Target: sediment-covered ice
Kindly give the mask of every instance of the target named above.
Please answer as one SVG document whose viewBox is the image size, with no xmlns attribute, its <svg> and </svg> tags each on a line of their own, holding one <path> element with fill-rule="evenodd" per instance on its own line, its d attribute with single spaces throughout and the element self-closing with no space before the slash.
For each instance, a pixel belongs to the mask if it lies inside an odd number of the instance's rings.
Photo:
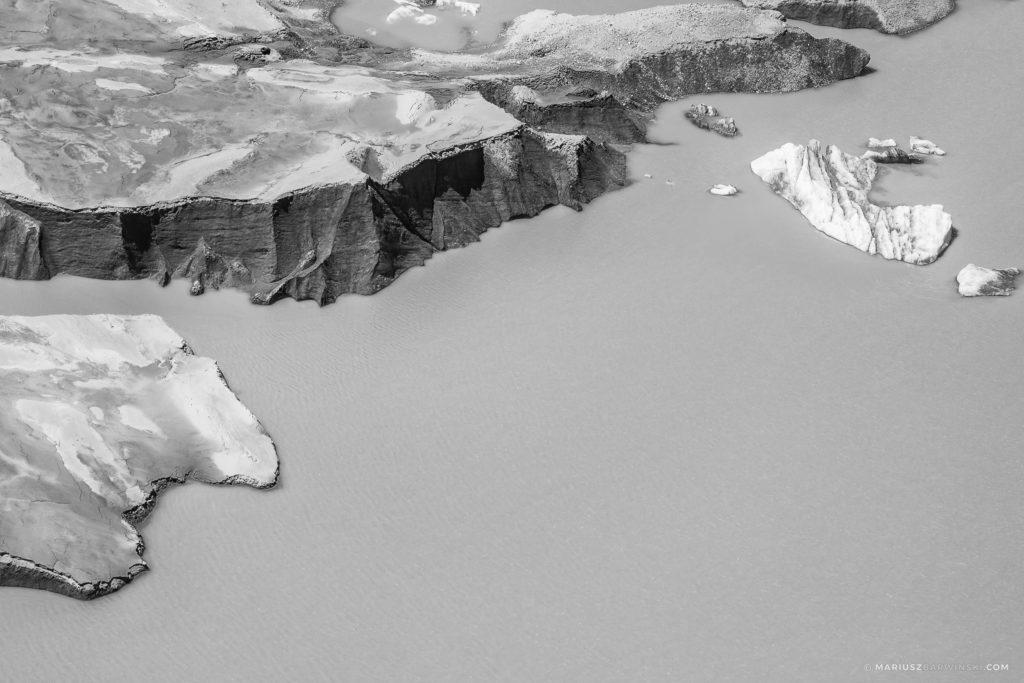
<svg viewBox="0 0 1024 683">
<path fill-rule="evenodd" d="M 278 462 L 274 445 L 255 417 L 231 392 L 213 360 L 193 354 L 182 338 L 156 316 L 58 315 L 35 317 L 0 317 L 0 584 L 41 588 L 88 599 L 117 589 L 147 567 L 141 558 L 142 539 L 134 525 L 150 512 L 158 491 L 169 483 L 190 479 L 211 483 L 241 483 L 263 489 L 276 483 Z"/>
<path fill-rule="evenodd" d="M 835 239 L 871 254 L 919 265 L 931 263 L 944 251 L 952 237 L 952 218 L 940 205 L 882 206 L 873 203 L 867 198 L 878 169 L 875 162 L 844 153 L 838 147 L 811 140 L 806 146 L 789 143 L 751 162 L 751 168 L 773 191 L 796 207 L 816 229 Z"/>
<path fill-rule="evenodd" d="M 685 117 L 698 127 L 703 129 L 712 131 L 726 137 L 735 137 L 739 132 L 733 118 L 722 116 L 716 108 L 700 103 L 691 106 L 689 110 L 685 113 Z"/>
<path fill-rule="evenodd" d="M 968 264 L 957 275 L 958 290 L 961 295 L 966 297 L 987 296 L 1009 296 L 1015 291 L 1017 278 L 1022 272 L 1019 268 L 996 269 L 985 268 L 974 264 Z"/>
</svg>

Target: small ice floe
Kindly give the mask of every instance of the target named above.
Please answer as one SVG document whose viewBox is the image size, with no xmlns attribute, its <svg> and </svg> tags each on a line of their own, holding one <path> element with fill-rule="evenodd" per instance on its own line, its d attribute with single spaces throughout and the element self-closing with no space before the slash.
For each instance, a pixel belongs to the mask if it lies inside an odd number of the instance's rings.
<svg viewBox="0 0 1024 683">
<path fill-rule="evenodd" d="M 735 186 L 727 184 L 714 184 L 709 190 L 710 194 L 721 196 L 733 196 L 737 194 L 738 190 Z"/>
<path fill-rule="evenodd" d="M 667 180 L 666 179 L 665 184 L 669 186 L 674 186 L 675 184 L 675 182 L 671 180 Z"/>
<path fill-rule="evenodd" d="M 961 295 L 966 297 L 985 296 L 1009 296 L 1014 292 L 1016 285 L 1016 279 L 1022 272 L 1019 268 L 997 269 L 991 269 L 968 263 L 957 275 L 958 290 Z"/>
<path fill-rule="evenodd" d="M 738 135 L 738 129 L 733 118 L 722 116 L 716 108 L 700 103 L 691 106 L 684 116 L 699 128 L 712 131 L 727 137 L 732 137 Z"/>
<path fill-rule="evenodd" d="M 916 153 L 923 154 L 941 156 L 946 155 L 945 151 L 929 140 L 923 139 L 916 136 L 910 136 L 909 143 L 911 151 Z"/>
<path fill-rule="evenodd" d="M 893 138 L 881 140 L 870 136 L 867 143 L 867 147 L 875 149 L 897 147 L 897 142 Z"/>
<path fill-rule="evenodd" d="M 643 177 L 649 179 L 653 178 L 653 175 L 649 173 L 645 173 L 644 175 L 643 173 Z"/>
</svg>

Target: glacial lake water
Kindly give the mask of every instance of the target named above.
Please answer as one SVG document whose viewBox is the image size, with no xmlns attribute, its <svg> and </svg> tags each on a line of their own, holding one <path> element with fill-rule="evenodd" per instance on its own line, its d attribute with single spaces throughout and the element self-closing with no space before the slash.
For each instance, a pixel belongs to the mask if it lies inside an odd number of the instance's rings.
<svg viewBox="0 0 1024 683">
<path fill-rule="evenodd" d="M 282 461 L 281 485 L 269 492 L 194 484 L 168 490 L 143 528 L 151 571 L 117 594 L 89 603 L 26 589 L 0 589 L 0 681 L 54 681 L 745 681 L 1016 681 L 1024 668 L 1024 487 L 1023 292 L 1007 299 L 963 300 L 953 281 L 962 265 L 1024 266 L 1021 94 L 1024 66 L 1017 53 L 1024 3 L 966 0 L 951 18 L 909 38 L 806 26 L 815 35 L 838 35 L 871 51 L 874 74 L 823 89 L 779 96 L 712 95 L 660 108 L 650 143 L 630 153 L 634 184 L 575 213 L 561 207 L 492 231 L 478 244 L 436 257 L 375 297 L 348 297 L 327 308 L 285 301 L 263 309 L 231 291 L 189 298 L 186 287 L 59 278 L 47 283 L 0 281 L 0 314 L 158 312 L 201 353 L 217 358 L 232 387 L 275 437 Z M 913 133 L 936 141 L 949 156 L 886 172 L 874 196 L 891 203 L 944 203 L 960 234 L 941 260 L 925 268 L 886 262 L 827 239 L 749 171 L 749 160 L 784 143 L 816 137 L 857 153 L 868 136 L 906 138 Z M 743 135 L 729 141 L 691 127 L 681 116 L 686 106 L 703 99 L 735 117 Z M 864 669 L 884 664 L 1009 664 L 1004 673 L 881 673 Z M 734 199 L 706 194 L 717 181 L 741 187 Z"/>
</svg>

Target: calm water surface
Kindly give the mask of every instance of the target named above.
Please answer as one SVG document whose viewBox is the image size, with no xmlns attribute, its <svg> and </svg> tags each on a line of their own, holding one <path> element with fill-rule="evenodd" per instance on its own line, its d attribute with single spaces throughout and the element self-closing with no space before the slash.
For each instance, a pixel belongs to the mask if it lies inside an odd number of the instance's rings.
<svg viewBox="0 0 1024 683">
<path fill-rule="evenodd" d="M 781 96 L 716 95 L 703 98 L 736 117 L 743 135 L 728 141 L 685 124 L 682 103 L 661 108 L 653 138 L 630 155 L 635 184 L 576 213 L 560 208 L 487 234 L 480 244 L 437 257 L 376 297 L 350 297 L 324 309 L 288 301 L 260 309 L 231 291 L 190 298 L 186 288 L 59 278 L 49 283 L 0 282 L 0 314 L 159 312 L 203 354 L 217 357 L 232 386 L 276 438 L 283 464 L 281 486 L 270 492 L 191 485 L 167 491 L 144 529 L 152 571 L 118 594 L 89 604 L 22 588 L 0 590 L 0 680 L 7 681 L 729 681 L 878 681 L 902 674 L 863 672 L 873 663 L 1006 663 L 1009 674 L 916 674 L 927 681 L 1019 680 L 1024 669 L 1024 546 L 1023 293 L 1009 299 L 961 300 L 952 279 L 963 265 L 1024 266 L 1019 85 L 1024 81 L 1018 46 L 1024 3 L 966 1 L 948 21 L 908 39 L 808 27 L 816 35 L 839 35 L 871 51 L 876 73 L 818 91 Z M 944 257 L 927 268 L 884 262 L 822 237 L 748 170 L 749 160 L 785 142 L 819 138 L 857 152 L 867 136 L 936 140 L 950 156 L 886 173 L 875 196 L 882 202 L 945 204 L 961 233 Z M 716 181 L 737 184 L 743 192 L 731 200 L 705 194 Z"/>
</svg>

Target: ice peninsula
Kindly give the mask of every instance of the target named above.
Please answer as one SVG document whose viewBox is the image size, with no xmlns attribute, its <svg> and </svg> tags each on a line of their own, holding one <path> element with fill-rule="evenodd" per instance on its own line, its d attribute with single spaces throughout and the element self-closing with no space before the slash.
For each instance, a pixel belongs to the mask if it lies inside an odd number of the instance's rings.
<svg viewBox="0 0 1024 683">
<path fill-rule="evenodd" d="M 0 317 L 0 585 L 40 588 L 87 600 L 117 590 L 148 567 L 142 559 L 143 540 L 135 525 L 150 513 L 161 488 L 188 480 L 269 488 L 277 482 L 278 462 L 275 446 L 252 413 L 230 391 L 214 360 L 195 355 L 184 341 L 157 316 L 57 315 L 34 317 Z"/>
<path fill-rule="evenodd" d="M 786 23 L 781 14 L 731 5 L 679 4 L 611 15 L 581 16 L 538 10 L 516 18 L 494 44 L 459 53 L 383 48 L 362 37 L 342 34 L 328 19 L 333 4 L 317 0 L 165 3 L 146 0 L 40 0 L 7 7 L 0 35 L 0 274 L 38 280 L 64 273 L 102 279 L 187 278 L 194 294 L 219 285 L 245 288 L 259 304 L 284 296 L 329 303 L 345 293 L 374 293 L 436 252 L 466 245 L 487 229 L 559 204 L 577 208 L 628 181 L 622 143 L 640 140 L 651 111 L 662 102 L 691 94 L 721 91 L 778 92 L 821 86 L 862 74 L 870 55 L 843 40 L 815 37 Z"/>
</svg>

